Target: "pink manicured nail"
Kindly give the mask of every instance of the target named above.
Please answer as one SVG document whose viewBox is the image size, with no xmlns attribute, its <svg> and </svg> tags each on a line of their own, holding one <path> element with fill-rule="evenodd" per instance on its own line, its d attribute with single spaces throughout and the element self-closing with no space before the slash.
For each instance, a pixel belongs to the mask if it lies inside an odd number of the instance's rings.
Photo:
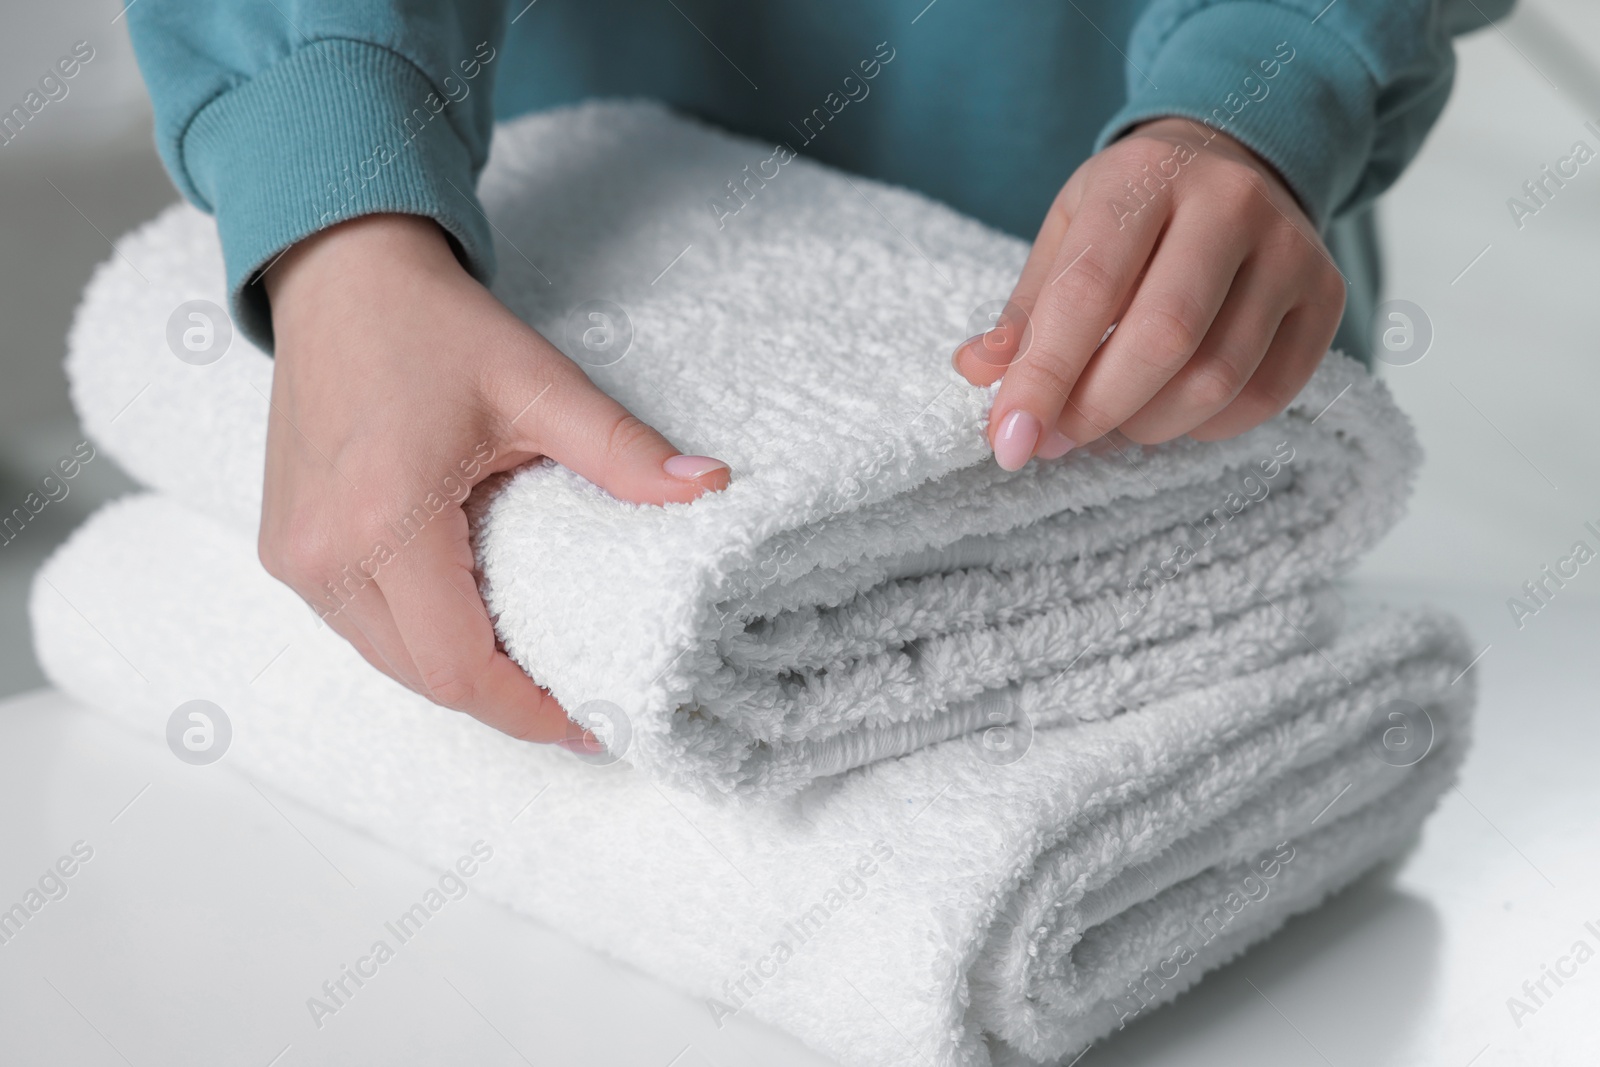
<svg viewBox="0 0 1600 1067">
<path fill-rule="evenodd" d="M 554 742 L 559 746 L 569 751 L 585 755 L 591 755 L 600 753 L 604 751 L 604 747 L 598 739 L 589 734 L 578 737 L 562 739 Z"/>
<path fill-rule="evenodd" d="M 999 335 L 992 341 L 989 339 L 997 333 L 993 330 L 977 334 L 963 342 L 957 348 L 954 359 L 958 359 L 961 351 L 965 350 L 970 352 L 972 357 L 984 366 L 992 368 L 1002 368 L 1008 366 L 1011 361 L 1010 356 L 1003 356 L 1000 351 L 1006 341 L 1005 327 L 1001 326 Z"/>
<path fill-rule="evenodd" d="M 1062 434 L 1058 430 L 1052 429 L 1045 434 L 1037 449 L 1037 455 L 1042 459 L 1051 460 L 1061 457 L 1076 446 L 1076 442 Z"/>
<path fill-rule="evenodd" d="M 714 458 L 694 455 L 676 455 L 666 460 L 663 465 L 664 472 L 674 478 L 685 480 L 695 480 L 714 471 L 729 469 L 727 464 Z"/>
<path fill-rule="evenodd" d="M 1016 471 L 1026 464 L 1032 456 L 1040 435 L 1041 425 L 1036 417 L 1024 410 L 1016 410 L 1006 416 L 994 441 L 994 452 L 999 465 L 1007 471 Z"/>
<path fill-rule="evenodd" d="M 971 350 L 975 358 L 982 359 L 983 343 L 986 333 L 979 333 L 961 342 L 956 348 L 952 358 L 953 364 L 958 364 L 961 354 L 965 350 Z"/>
</svg>

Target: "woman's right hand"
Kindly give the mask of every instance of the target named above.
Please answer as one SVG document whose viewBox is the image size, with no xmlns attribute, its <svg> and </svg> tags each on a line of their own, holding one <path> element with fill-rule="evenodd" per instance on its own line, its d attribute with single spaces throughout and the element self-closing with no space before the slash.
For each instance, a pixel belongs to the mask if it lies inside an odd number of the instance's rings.
<svg viewBox="0 0 1600 1067">
<path fill-rule="evenodd" d="M 494 473 L 546 455 L 624 500 L 640 503 L 686 502 L 727 486 L 731 472 L 714 458 L 686 456 L 591 383 L 581 369 L 511 313 L 459 264 L 443 231 L 429 218 L 393 214 L 361 217 L 317 233 L 291 248 L 265 275 L 277 344 L 258 553 L 267 570 L 295 590 L 375 667 L 438 704 L 465 712 L 516 738 L 586 748 L 593 744 L 550 696 L 500 650 L 477 586 L 463 502 L 472 485 Z"/>
</svg>

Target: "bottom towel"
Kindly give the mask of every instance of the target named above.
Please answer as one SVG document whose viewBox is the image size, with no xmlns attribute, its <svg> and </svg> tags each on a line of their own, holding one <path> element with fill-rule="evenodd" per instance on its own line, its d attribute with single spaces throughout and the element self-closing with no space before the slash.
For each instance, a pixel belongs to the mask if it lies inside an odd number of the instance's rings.
<svg viewBox="0 0 1600 1067">
<path fill-rule="evenodd" d="M 443 869 L 472 852 L 475 888 L 703 998 L 715 1021 L 746 1013 L 786 1029 L 847 1065 L 962 1065 L 1064 1063 L 1093 1041 L 1144 1014 L 1380 861 L 1404 851 L 1457 768 L 1466 746 L 1472 679 L 1457 679 L 1470 654 L 1452 622 L 1428 613 L 1389 613 L 1352 622 L 1343 635 L 1270 668 L 1100 720 L 1031 734 L 1020 722 L 832 777 L 778 804 L 743 810 L 664 790 L 623 765 L 519 743 L 417 697 L 375 672 L 259 567 L 252 542 L 157 496 L 111 504 L 62 547 L 36 580 L 32 608 L 39 657 L 55 683 L 78 698 L 159 736 L 182 703 L 201 698 L 221 707 L 232 729 L 223 762 Z M 336 974 L 370 949 L 355 935 L 348 945 L 328 945 L 327 971 Z M 337 1025 L 338 997 L 307 1002 L 307 1027 Z"/>
</svg>

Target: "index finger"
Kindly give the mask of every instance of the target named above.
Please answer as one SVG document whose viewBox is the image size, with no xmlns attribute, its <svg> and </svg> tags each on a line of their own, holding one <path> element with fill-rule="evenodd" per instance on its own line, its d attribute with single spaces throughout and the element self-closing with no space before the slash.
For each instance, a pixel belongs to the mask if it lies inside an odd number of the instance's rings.
<svg viewBox="0 0 1600 1067">
<path fill-rule="evenodd" d="M 582 730 L 570 721 L 558 702 L 497 647 L 495 633 L 476 586 L 466 516 L 457 508 L 447 509 L 436 516 L 379 572 L 378 581 L 426 691 L 433 701 L 464 712 L 517 739 L 539 742 L 571 741 L 582 737 Z"/>
<path fill-rule="evenodd" d="M 1055 427 L 1078 377 L 1126 305 L 1130 292 L 1149 258 L 1167 213 L 1165 201 L 1147 205 L 1136 214 L 1115 211 L 1119 198 L 1114 188 L 1098 183 L 1086 192 L 1084 202 L 1067 224 L 1058 251 L 1049 267 L 1024 277 L 1013 300 L 1031 311 L 1031 342 L 1024 356 L 1007 367 L 990 414 L 990 437 L 1003 466 L 1015 470 L 1027 461 L 1046 432 Z M 1022 284 L 1039 286 L 1030 293 Z"/>
</svg>

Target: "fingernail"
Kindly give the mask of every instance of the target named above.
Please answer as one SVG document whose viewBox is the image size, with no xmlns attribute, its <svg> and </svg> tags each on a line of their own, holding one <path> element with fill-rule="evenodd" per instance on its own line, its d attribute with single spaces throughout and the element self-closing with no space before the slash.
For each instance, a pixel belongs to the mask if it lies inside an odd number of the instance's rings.
<svg viewBox="0 0 1600 1067">
<path fill-rule="evenodd" d="M 1016 410 L 1006 416 L 994 441 L 994 450 L 997 461 L 1004 470 L 1015 471 L 1025 465 L 1032 456 L 1040 435 L 1041 425 L 1036 417 L 1024 410 Z"/>
<path fill-rule="evenodd" d="M 1045 434 L 1037 449 L 1037 454 L 1040 458 L 1049 460 L 1058 458 L 1065 454 L 1076 446 L 1076 442 L 1062 434 L 1058 430 L 1052 429 Z"/>
<path fill-rule="evenodd" d="M 676 455 L 666 460 L 663 465 L 664 472 L 673 478 L 691 481 L 718 470 L 728 470 L 728 464 L 714 458 L 694 455 Z"/>
<path fill-rule="evenodd" d="M 604 747 L 594 735 L 587 733 L 579 737 L 564 738 L 555 742 L 558 746 L 575 753 L 586 755 L 597 754 L 604 751 Z"/>
<path fill-rule="evenodd" d="M 952 358 L 952 363 L 959 371 L 959 360 L 963 350 L 972 350 L 974 356 L 981 360 L 982 356 L 985 333 L 979 333 L 961 342 L 956 348 Z"/>
<path fill-rule="evenodd" d="M 1007 342 L 1008 334 L 985 331 L 966 340 L 958 347 L 957 354 L 963 349 L 969 350 L 973 358 L 986 367 L 1001 368 L 1009 366 L 1011 359 L 1001 351 Z"/>
</svg>

